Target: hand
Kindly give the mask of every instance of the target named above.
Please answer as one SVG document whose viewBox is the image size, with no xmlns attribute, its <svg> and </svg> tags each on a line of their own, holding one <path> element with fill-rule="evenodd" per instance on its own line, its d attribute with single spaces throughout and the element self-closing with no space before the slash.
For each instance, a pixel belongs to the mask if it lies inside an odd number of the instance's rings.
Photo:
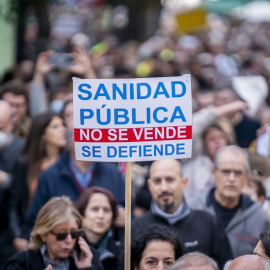
<svg viewBox="0 0 270 270">
<path fill-rule="evenodd" d="M 68 70 L 71 72 L 78 74 L 88 79 L 95 79 L 96 77 L 96 75 L 93 69 L 92 63 L 89 55 L 87 51 L 81 47 L 77 46 L 75 47 L 74 48 L 72 53 L 71 53 L 73 57 L 75 62 L 74 63 Z"/>
<path fill-rule="evenodd" d="M 52 270 L 52 265 L 49 264 L 44 270 Z"/>
<path fill-rule="evenodd" d="M 44 76 L 54 68 L 54 66 L 50 64 L 49 63 L 49 57 L 54 53 L 52 50 L 48 50 L 44 52 L 42 52 L 40 53 L 37 60 L 35 69 L 34 80 L 35 81 L 39 83 L 44 83 Z"/>
<path fill-rule="evenodd" d="M 237 100 L 232 102 L 216 107 L 215 106 L 215 111 L 218 117 L 219 116 L 225 116 L 239 112 L 244 110 L 248 110 L 248 104 L 240 100 Z"/>
<path fill-rule="evenodd" d="M 267 132 L 267 130 L 269 126 L 269 124 L 266 124 L 260 127 L 260 128 L 256 130 L 256 136 L 258 137 Z"/>
<path fill-rule="evenodd" d="M 28 242 L 29 244 L 28 240 L 21 238 L 17 237 L 13 239 L 13 245 L 18 252 L 21 251 L 26 251 L 28 248 Z"/>
<path fill-rule="evenodd" d="M 7 173 L 1 170 L 0 171 L 0 187 L 2 187 L 5 183 L 7 179 L 8 175 Z"/>
<path fill-rule="evenodd" d="M 115 221 L 115 225 L 119 227 L 125 227 L 125 208 L 123 207 L 119 207 L 118 210 L 118 215 Z"/>
<path fill-rule="evenodd" d="M 73 254 L 75 259 L 75 263 L 78 269 L 81 268 L 83 268 L 90 267 L 92 264 L 93 255 L 86 241 L 81 237 L 78 238 L 78 243 L 80 247 L 82 254 L 81 260 L 79 262 L 77 254 L 74 250 Z"/>
</svg>

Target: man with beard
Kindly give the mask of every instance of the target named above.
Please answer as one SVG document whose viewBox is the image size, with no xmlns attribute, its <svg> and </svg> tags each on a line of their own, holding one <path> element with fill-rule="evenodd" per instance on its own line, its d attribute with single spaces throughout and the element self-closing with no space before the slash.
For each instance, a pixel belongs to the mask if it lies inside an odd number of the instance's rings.
<svg viewBox="0 0 270 270">
<path fill-rule="evenodd" d="M 138 230 L 143 230 L 147 224 L 160 223 L 172 226 L 178 231 L 180 240 L 185 244 L 186 250 L 188 252 L 198 251 L 206 254 L 218 262 L 220 270 L 225 262 L 232 258 L 231 248 L 223 228 L 217 217 L 203 210 L 191 210 L 187 204 L 183 196 L 183 192 L 186 186 L 188 179 L 182 176 L 181 164 L 176 160 L 160 160 L 153 163 L 150 168 L 150 178 L 148 181 L 148 185 L 152 198 L 151 208 L 149 212 L 133 221 L 132 226 L 132 235 L 134 236 Z"/>
</svg>

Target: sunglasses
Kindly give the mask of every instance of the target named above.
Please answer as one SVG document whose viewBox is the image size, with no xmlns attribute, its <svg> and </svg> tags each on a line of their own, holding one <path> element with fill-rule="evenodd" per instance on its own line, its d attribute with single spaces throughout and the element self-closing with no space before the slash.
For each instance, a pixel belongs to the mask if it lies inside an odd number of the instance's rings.
<svg viewBox="0 0 270 270">
<path fill-rule="evenodd" d="M 83 229 L 79 229 L 79 230 L 68 232 L 58 233 L 54 233 L 56 232 L 51 231 L 52 234 L 56 236 L 56 240 L 58 241 L 62 241 L 62 240 L 66 239 L 66 237 L 70 234 L 72 238 L 73 239 L 77 239 L 80 235 L 81 237 L 84 231 Z"/>
</svg>

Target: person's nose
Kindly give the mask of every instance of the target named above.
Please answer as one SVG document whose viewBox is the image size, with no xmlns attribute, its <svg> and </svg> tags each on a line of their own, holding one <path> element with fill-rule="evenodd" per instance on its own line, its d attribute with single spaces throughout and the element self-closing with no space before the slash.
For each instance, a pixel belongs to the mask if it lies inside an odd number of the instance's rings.
<svg viewBox="0 0 270 270">
<path fill-rule="evenodd" d="M 19 110 L 18 109 L 16 106 L 13 106 L 11 107 L 12 115 L 17 115 Z"/>
<path fill-rule="evenodd" d="M 65 133 L 66 131 L 66 127 L 63 125 L 59 126 L 59 128 L 60 132 Z"/>
<path fill-rule="evenodd" d="M 161 183 L 161 187 L 160 185 L 161 191 L 167 191 L 168 187 L 168 186 L 165 180 L 162 180 Z"/>
<path fill-rule="evenodd" d="M 159 262 L 155 270 L 167 270 L 167 269 L 163 263 L 164 262 Z"/>
<path fill-rule="evenodd" d="M 70 243 L 72 240 L 71 234 L 69 233 L 65 239 L 66 242 Z"/>
<path fill-rule="evenodd" d="M 103 218 L 104 216 L 104 211 L 101 209 L 100 209 L 97 214 L 98 214 L 99 219 L 100 218 Z"/>
<path fill-rule="evenodd" d="M 234 181 L 235 179 L 235 174 L 233 170 L 231 170 L 228 176 L 228 178 L 230 181 Z"/>
</svg>

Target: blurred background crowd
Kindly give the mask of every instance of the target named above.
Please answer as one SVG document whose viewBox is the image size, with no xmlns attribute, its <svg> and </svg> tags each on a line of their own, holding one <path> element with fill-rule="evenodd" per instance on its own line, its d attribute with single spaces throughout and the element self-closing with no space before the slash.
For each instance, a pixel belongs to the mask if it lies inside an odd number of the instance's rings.
<svg viewBox="0 0 270 270">
<path fill-rule="evenodd" d="M 192 158 L 181 161 L 184 175 L 190 178 L 184 194 L 188 198 L 214 186 L 211 171 L 215 154 L 220 147 L 233 144 L 247 150 L 252 173 L 242 191 L 260 203 L 269 216 L 270 182 L 270 1 L 223 1 L 143 0 L 139 1 L 119 0 L 28 0 L 1 2 L 1 21 L 0 53 L 4 58 L 0 67 L 0 193 L 1 220 L 0 225 L 0 259 L 5 259 L 13 253 L 27 248 L 29 235 L 38 211 L 50 197 L 63 194 L 48 189 L 56 187 L 38 185 L 41 171 L 43 179 L 58 177 L 53 170 L 46 174 L 61 158 L 64 165 L 68 166 L 80 184 L 75 193 L 67 189 L 66 195 L 76 202 L 81 192 L 90 184 L 85 180 L 90 174 L 95 182 L 96 173 L 89 163 L 73 161 L 74 154 L 72 132 L 73 124 L 72 77 L 93 79 L 134 78 L 177 76 L 191 73 L 192 81 L 193 127 L 193 150 Z M 147 185 L 150 162 L 133 162 L 132 170 L 133 218 L 138 217 L 150 210 L 151 198 Z M 125 164 L 119 163 L 99 170 L 109 171 L 103 178 L 113 175 L 117 178 L 115 187 L 105 184 L 100 186 L 109 189 L 116 198 L 118 207 L 124 208 L 124 182 Z M 50 62 L 55 52 L 68 53 L 71 57 L 71 63 Z M 113 219 L 120 232 L 115 240 L 122 240 L 123 214 Z M 17 37 L 8 43 L 9 36 Z M 5 55 L 12 51 L 12 56 Z"/>
</svg>

